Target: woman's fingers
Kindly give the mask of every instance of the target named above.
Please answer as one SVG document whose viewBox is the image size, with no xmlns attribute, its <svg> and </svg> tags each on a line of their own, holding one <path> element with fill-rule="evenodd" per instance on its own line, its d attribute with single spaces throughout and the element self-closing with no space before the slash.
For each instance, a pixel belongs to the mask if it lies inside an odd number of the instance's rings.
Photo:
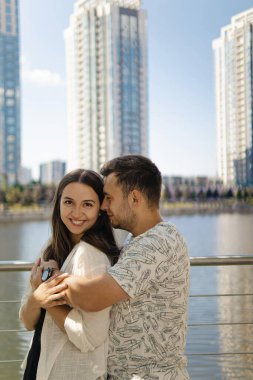
<svg viewBox="0 0 253 380">
<path fill-rule="evenodd" d="M 69 273 L 63 273 L 59 275 L 55 275 L 50 278 L 45 282 L 41 282 L 41 281 L 42 267 L 37 267 L 36 270 L 33 268 L 34 277 L 30 280 L 35 291 L 34 294 L 35 298 L 40 306 L 46 308 L 55 306 L 64 305 L 68 302 L 64 299 L 65 291 L 68 286 L 62 281 L 68 277 L 69 277 Z M 36 283 L 40 282 L 39 284 Z"/>
<path fill-rule="evenodd" d="M 67 284 L 63 283 L 58 285 L 57 285 L 51 288 L 50 288 L 49 292 L 51 293 L 49 294 L 56 294 L 66 289 L 67 288 Z"/>
<path fill-rule="evenodd" d="M 36 289 L 39 285 L 41 282 L 42 271 L 42 267 L 40 267 L 41 260 L 39 257 L 39 260 L 38 258 L 32 268 L 30 277 L 30 281 L 33 289 Z"/>
<path fill-rule="evenodd" d="M 60 293 L 55 293 L 49 296 L 48 300 L 51 301 L 66 301 L 63 299 L 65 295 L 65 292 L 58 292 Z"/>
<path fill-rule="evenodd" d="M 59 269 L 58 263 L 54 260 L 51 259 L 51 260 L 46 261 L 42 260 L 41 264 L 44 268 L 44 269 L 49 267 L 55 269 Z"/>
<path fill-rule="evenodd" d="M 38 265 L 37 266 L 37 261 L 36 261 L 32 268 L 31 273 L 31 277 L 35 277 L 37 271 Z"/>
<path fill-rule="evenodd" d="M 52 307 L 57 306 L 67 305 L 66 304 L 68 303 L 63 299 L 59 299 L 61 300 L 54 301 Z"/>
<path fill-rule="evenodd" d="M 60 274 L 55 274 L 50 278 L 46 281 L 46 283 L 50 283 L 50 285 L 55 286 L 62 282 L 65 278 L 69 277 L 69 274 L 67 273 L 62 273 Z"/>
<path fill-rule="evenodd" d="M 64 291 L 61 292 L 55 293 L 49 296 L 46 304 L 45 307 L 52 307 L 57 306 L 64 305 L 68 302 L 64 299 L 65 293 Z"/>
<path fill-rule="evenodd" d="M 43 269 L 40 265 L 39 267 L 38 265 L 36 273 L 36 278 L 37 276 L 40 280 L 41 278 Z"/>
</svg>

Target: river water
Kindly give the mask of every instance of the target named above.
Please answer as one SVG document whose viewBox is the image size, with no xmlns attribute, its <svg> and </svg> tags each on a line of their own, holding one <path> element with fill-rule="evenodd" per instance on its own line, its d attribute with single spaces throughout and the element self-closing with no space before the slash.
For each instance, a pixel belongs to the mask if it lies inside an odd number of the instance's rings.
<svg viewBox="0 0 253 380">
<path fill-rule="evenodd" d="M 188 358 L 188 367 L 192 380 L 228 380 L 232 379 L 253 380 L 253 325 L 249 324 L 253 322 L 253 296 L 249 295 L 240 296 L 235 294 L 242 293 L 252 293 L 253 285 L 253 266 L 236 266 L 224 267 L 197 267 L 191 268 L 191 294 L 189 312 L 189 322 L 187 346 L 186 351 Z M 169 218 L 178 228 L 184 236 L 188 244 L 190 256 L 203 256 L 247 254 L 253 254 L 253 215 L 245 214 L 220 214 L 218 215 L 200 215 L 176 216 Z M 47 221 L 31 222 L 13 222 L 0 224 L 0 260 L 19 260 L 32 261 L 38 256 L 39 252 L 50 234 L 50 228 Z M 0 380 L 17 380 L 21 378 L 20 363 L 1 363 L 2 360 L 17 359 L 22 359 L 25 354 L 31 334 L 27 332 L 0 332 Z M 0 301 L 13 300 L 20 300 L 28 277 L 28 273 L 0 272 Z M 11 302 L 6 303 L 0 302 L 0 330 L 23 329 L 18 320 L 18 313 L 19 303 Z M 218 294 L 234 294 L 233 296 L 212 296 Z M 211 295 L 208 297 L 194 297 L 203 294 Z M 216 352 L 224 353 L 217 357 Z M 248 355 L 241 355 L 247 351 Z"/>
</svg>

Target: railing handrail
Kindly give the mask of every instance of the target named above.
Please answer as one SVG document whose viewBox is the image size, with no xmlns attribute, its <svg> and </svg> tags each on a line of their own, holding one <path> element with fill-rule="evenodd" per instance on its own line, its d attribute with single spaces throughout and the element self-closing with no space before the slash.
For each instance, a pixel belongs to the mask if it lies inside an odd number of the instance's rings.
<svg viewBox="0 0 253 380">
<path fill-rule="evenodd" d="M 244 254 L 246 255 L 222 255 L 218 256 L 198 257 L 190 257 L 190 262 L 191 266 L 211 266 L 232 265 L 253 265 L 253 255 L 248 255 Z"/>
<path fill-rule="evenodd" d="M 253 255 L 225 255 L 219 256 L 197 257 L 190 257 L 190 266 L 208 266 L 239 265 L 253 265 Z M 33 262 L 14 260 L 9 260 L 7 261 L 0 261 L 0 271 L 30 271 L 33 265 Z"/>
<path fill-rule="evenodd" d="M 253 265 L 253 255 L 246 254 L 244 255 L 229 255 L 206 257 L 190 257 L 190 262 L 191 266 L 205 266 L 228 265 Z M 9 271 L 26 271 L 30 270 L 33 264 L 32 262 L 12 260 L 13 261 L 0 261 L 0 272 Z M 207 356 L 217 356 L 222 357 L 234 355 L 238 356 L 253 355 L 253 351 L 247 352 L 196 352 L 190 353 L 186 351 L 186 357 Z M 193 323 L 188 324 L 188 328 L 198 328 L 202 327 L 205 328 L 214 326 L 247 325 L 252 326 L 252 322 L 246 321 L 247 322 L 234 321 L 232 322 L 213 322 Z M 204 297 L 229 296 L 233 296 L 252 295 L 252 293 L 247 293 L 243 294 L 222 294 L 196 295 L 192 295 L 192 297 Z M 5 333 L 29 333 L 29 331 L 21 329 L 9 329 L 7 330 L 0 330 L 0 334 Z M 0 364 L 20 363 L 24 360 L 18 359 L 9 359 L 5 360 L 0 360 Z M 15 302 L 17 303 L 21 301 L 11 300 L 13 301 L 0 301 L 0 303 L 11 302 Z"/>
</svg>

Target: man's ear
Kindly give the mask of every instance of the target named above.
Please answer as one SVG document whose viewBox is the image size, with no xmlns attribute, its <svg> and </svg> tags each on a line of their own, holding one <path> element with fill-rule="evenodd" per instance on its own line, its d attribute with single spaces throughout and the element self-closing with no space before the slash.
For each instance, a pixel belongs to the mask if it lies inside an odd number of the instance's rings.
<svg viewBox="0 0 253 380">
<path fill-rule="evenodd" d="M 142 195 L 141 195 L 140 191 L 139 191 L 135 189 L 130 192 L 128 198 L 129 196 L 129 201 L 131 206 L 136 207 L 136 206 L 138 207 L 141 203 L 142 199 Z"/>
</svg>

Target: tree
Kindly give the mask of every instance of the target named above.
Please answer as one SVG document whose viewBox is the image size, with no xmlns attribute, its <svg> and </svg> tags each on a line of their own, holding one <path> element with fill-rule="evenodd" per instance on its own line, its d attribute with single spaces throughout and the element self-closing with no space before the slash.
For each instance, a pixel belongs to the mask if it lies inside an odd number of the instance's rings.
<svg viewBox="0 0 253 380">
<path fill-rule="evenodd" d="M 12 204 L 19 203 L 21 200 L 21 190 L 19 186 L 11 186 L 13 187 L 9 187 L 6 192 L 6 202 L 10 205 L 14 205 Z"/>
<path fill-rule="evenodd" d="M 164 185 L 164 191 L 163 198 L 167 201 L 171 200 L 171 198 L 172 196 L 168 185 Z"/>
<path fill-rule="evenodd" d="M 205 194 L 203 190 L 204 189 L 200 189 L 198 193 L 197 194 L 197 199 L 200 201 L 204 201 L 205 199 Z"/>
<path fill-rule="evenodd" d="M 225 198 L 230 199 L 234 197 L 234 194 L 232 189 L 230 187 L 225 194 Z"/>
<path fill-rule="evenodd" d="M 213 198 L 215 199 L 219 198 L 219 193 L 217 189 L 218 188 L 216 188 L 213 193 Z"/>
<path fill-rule="evenodd" d="M 211 189 L 209 187 L 206 192 L 206 197 L 209 201 L 212 197 L 213 199 L 213 194 Z"/>
<path fill-rule="evenodd" d="M 237 200 L 241 201 L 242 199 L 242 191 L 240 187 L 239 187 L 236 193 L 236 196 Z"/>
<path fill-rule="evenodd" d="M 176 200 L 180 201 L 182 196 L 182 194 L 181 190 L 177 187 L 175 190 L 174 197 L 175 195 Z"/>
<path fill-rule="evenodd" d="M 244 188 L 243 192 L 243 196 L 242 194 L 244 200 L 247 201 L 248 197 L 249 199 L 249 194 L 247 188 Z"/>
</svg>

